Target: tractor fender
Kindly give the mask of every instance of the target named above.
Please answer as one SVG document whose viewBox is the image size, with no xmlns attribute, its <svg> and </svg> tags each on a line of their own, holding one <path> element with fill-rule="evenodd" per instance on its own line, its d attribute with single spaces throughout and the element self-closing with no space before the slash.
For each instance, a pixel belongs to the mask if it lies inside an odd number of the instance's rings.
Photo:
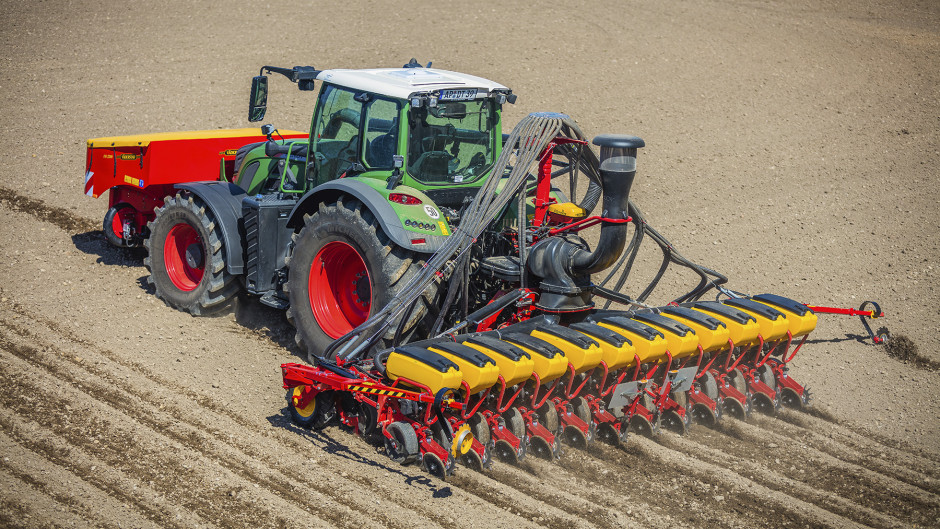
<svg viewBox="0 0 940 529">
<path fill-rule="evenodd" d="M 446 236 L 423 235 L 417 236 L 404 228 L 402 220 L 383 195 L 368 185 L 360 181 L 351 179 L 338 179 L 320 185 L 308 192 L 291 211 L 287 226 L 296 230 L 302 229 L 304 222 L 304 214 L 311 214 L 318 210 L 318 204 L 333 202 L 343 195 L 349 195 L 358 199 L 373 213 L 383 230 L 394 243 L 400 247 L 420 253 L 432 253 L 439 249 L 447 238 Z M 420 240 L 424 242 L 416 244 L 412 240 Z"/>
<path fill-rule="evenodd" d="M 201 199 L 211 211 L 217 222 L 224 240 L 224 245 L 228 272 L 234 275 L 244 274 L 243 243 L 238 227 L 242 214 L 242 199 L 246 196 L 246 192 L 240 187 L 228 182 L 214 181 L 178 184 L 174 186 L 178 189 L 188 191 Z"/>
</svg>

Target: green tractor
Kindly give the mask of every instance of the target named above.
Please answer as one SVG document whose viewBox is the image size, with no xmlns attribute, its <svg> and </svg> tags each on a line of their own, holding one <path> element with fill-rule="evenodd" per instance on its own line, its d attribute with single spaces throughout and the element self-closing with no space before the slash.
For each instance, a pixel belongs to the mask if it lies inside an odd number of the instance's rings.
<svg viewBox="0 0 940 529">
<path fill-rule="evenodd" d="M 144 230 L 149 255 L 145 260 L 157 295 L 171 306 L 198 315 L 225 310 L 241 291 L 258 296 L 263 304 L 284 309 L 297 330 L 296 343 L 310 355 L 321 355 L 327 346 L 365 321 L 374 308 L 381 308 L 394 298 L 459 224 L 460 212 L 485 182 L 502 150 L 501 107 L 516 100 L 509 88 L 478 77 L 419 66 L 414 60 L 402 68 L 360 70 L 263 67 L 251 84 L 249 121 L 264 120 L 268 88 L 267 72 L 284 75 L 306 92 L 320 87 L 308 138 L 285 139 L 269 124 L 261 128 L 267 140 L 238 147 L 230 180 L 175 183 L 176 196 L 166 198 Z M 429 287 L 397 331 L 406 336 L 426 336 L 435 318 L 440 288 Z"/>
</svg>

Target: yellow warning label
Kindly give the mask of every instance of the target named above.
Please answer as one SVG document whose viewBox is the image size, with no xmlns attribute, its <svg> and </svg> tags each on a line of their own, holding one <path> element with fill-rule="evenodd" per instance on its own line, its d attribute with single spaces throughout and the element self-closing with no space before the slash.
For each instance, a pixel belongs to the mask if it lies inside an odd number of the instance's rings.
<svg viewBox="0 0 940 529">
<path fill-rule="evenodd" d="M 441 234 L 445 236 L 449 235 L 449 233 L 447 227 L 446 222 L 443 221 L 439 221 L 439 225 L 441 229 Z"/>
<path fill-rule="evenodd" d="M 135 186 L 139 186 L 140 184 L 140 180 L 136 178 L 130 177 L 129 175 L 125 175 L 124 178 L 124 182 Z"/>
<path fill-rule="evenodd" d="M 385 390 L 377 388 L 372 387 L 360 386 L 350 386 L 349 390 L 357 391 L 370 394 L 391 396 L 394 397 L 404 397 L 407 393 L 390 390 Z"/>
</svg>

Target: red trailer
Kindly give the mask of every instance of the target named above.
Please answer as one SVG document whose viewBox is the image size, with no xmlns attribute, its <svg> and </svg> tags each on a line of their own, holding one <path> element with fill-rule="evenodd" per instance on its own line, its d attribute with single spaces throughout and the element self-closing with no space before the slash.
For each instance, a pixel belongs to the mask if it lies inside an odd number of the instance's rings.
<svg viewBox="0 0 940 529">
<path fill-rule="evenodd" d="M 174 185 L 185 182 L 215 180 L 231 181 L 236 171 L 235 156 L 238 149 L 244 145 L 267 140 L 258 128 L 244 128 L 181 132 L 172 132 L 98 138 L 87 140 L 85 194 L 96 198 L 110 190 L 109 208 L 104 220 L 104 232 L 111 243 L 120 246 L 132 246 L 140 243 L 139 234 L 154 217 L 154 209 L 163 205 L 164 197 L 174 194 Z M 281 131 L 280 135 L 286 138 L 306 138 L 307 133 L 296 131 Z"/>
</svg>

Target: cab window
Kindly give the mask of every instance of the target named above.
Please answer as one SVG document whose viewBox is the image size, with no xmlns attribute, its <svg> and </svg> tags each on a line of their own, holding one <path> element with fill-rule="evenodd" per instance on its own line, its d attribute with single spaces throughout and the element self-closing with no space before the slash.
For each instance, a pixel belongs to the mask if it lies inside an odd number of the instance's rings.
<svg viewBox="0 0 940 529">
<path fill-rule="evenodd" d="M 359 163 L 360 131 L 360 120 L 363 108 L 363 104 L 355 99 L 355 92 L 327 84 L 321 93 L 320 100 L 320 110 L 314 126 L 314 136 L 316 143 L 313 166 L 318 182 L 323 182 L 335 179 L 342 175 L 354 164 Z"/>
<path fill-rule="evenodd" d="M 370 169 L 393 169 L 393 155 L 397 154 L 400 104 L 391 100 L 377 98 L 367 104 L 366 115 L 365 140 L 363 144 L 365 166 Z"/>
</svg>

